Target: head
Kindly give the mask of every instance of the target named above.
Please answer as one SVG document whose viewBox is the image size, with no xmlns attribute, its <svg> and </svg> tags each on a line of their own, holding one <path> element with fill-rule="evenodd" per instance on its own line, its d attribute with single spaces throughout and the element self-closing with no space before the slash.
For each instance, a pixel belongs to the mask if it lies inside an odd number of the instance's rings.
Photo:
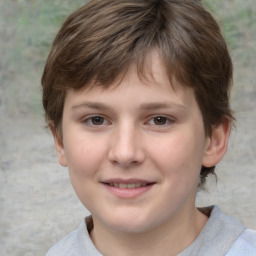
<svg viewBox="0 0 256 256">
<path fill-rule="evenodd" d="M 232 65 L 225 41 L 222 36 L 218 25 L 214 19 L 201 5 L 199 1 L 185 0 L 126 0 L 122 1 L 116 0 L 93 0 L 69 16 L 56 36 L 50 53 L 48 57 L 42 78 L 43 94 L 43 104 L 46 115 L 46 119 L 51 128 L 56 131 L 60 139 L 62 135 L 62 122 L 63 110 L 67 92 L 71 90 L 77 91 L 83 88 L 95 86 L 107 88 L 123 78 L 131 66 L 135 66 L 139 77 L 146 78 L 151 72 L 149 62 L 153 52 L 157 52 L 161 59 L 171 86 L 177 83 L 182 86 L 191 88 L 202 115 L 204 125 L 205 135 L 210 136 L 214 127 L 224 122 L 230 122 L 233 118 L 229 103 L 229 93 L 232 81 Z M 201 172 L 201 186 L 205 181 L 206 176 L 214 171 L 215 166 L 206 167 L 202 165 Z"/>
</svg>

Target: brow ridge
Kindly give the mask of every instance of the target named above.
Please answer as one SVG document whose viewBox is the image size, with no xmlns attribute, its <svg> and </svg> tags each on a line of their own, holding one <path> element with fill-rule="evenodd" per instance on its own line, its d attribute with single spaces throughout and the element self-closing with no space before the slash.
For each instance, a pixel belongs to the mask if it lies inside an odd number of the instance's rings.
<svg viewBox="0 0 256 256">
<path fill-rule="evenodd" d="M 153 103 L 143 103 L 140 107 L 140 109 L 144 110 L 148 110 L 165 109 L 181 109 L 186 110 L 186 108 L 184 105 L 175 103 L 168 103 L 162 102 L 164 103 L 151 102 Z M 112 108 L 107 105 L 103 103 L 95 102 L 83 102 L 83 103 L 76 105 L 73 106 L 72 109 L 84 108 L 88 108 L 100 110 L 109 110 Z"/>
</svg>

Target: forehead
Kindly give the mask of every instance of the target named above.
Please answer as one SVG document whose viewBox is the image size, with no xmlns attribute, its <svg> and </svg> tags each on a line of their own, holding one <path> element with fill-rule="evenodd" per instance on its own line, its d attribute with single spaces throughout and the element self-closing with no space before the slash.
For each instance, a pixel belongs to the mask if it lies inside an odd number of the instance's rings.
<svg viewBox="0 0 256 256">
<path fill-rule="evenodd" d="M 136 103 L 143 105 L 150 103 L 157 104 L 161 103 L 168 104 L 172 103 L 187 106 L 192 106 L 192 104 L 195 100 L 193 91 L 190 87 L 181 85 L 174 78 L 171 83 L 167 74 L 165 65 L 157 52 L 152 52 L 145 63 L 142 70 L 135 65 L 131 65 L 128 70 L 118 77 L 114 82 L 107 86 L 105 86 L 96 82 L 92 82 L 89 84 L 78 90 L 69 90 L 66 96 L 66 103 L 76 105 L 83 104 L 84 101 L 101 102 L 106 103 L 115 107 L 122 106 L 126 103 L 136 105 Z"/>
</svg>

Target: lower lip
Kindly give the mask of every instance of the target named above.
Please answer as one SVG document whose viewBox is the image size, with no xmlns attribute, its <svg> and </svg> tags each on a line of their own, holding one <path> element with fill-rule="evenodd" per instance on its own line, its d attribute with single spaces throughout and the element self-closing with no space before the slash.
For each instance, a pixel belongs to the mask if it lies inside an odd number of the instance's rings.
<svg viewBox="0 0 256 256">
<path fill-rule="evenodd" d="M 104 185 L 108 191 L 115 195 L 116 197 L 124 199 L 133 199 L 140 196 L 144 194 L 150 190 L 151 190 L 154 185 L 155 184 L 151 184 L 146 186 L 135 188 L 121 188 L 112 186 L 105 184 Z"/>
</svg>

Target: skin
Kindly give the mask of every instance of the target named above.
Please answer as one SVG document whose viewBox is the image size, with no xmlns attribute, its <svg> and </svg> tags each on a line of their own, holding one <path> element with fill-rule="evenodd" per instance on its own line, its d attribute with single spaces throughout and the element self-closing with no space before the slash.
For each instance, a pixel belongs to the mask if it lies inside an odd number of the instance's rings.
<svg viewBox="0 0 256 256">
<path fill-rule="evenodd" d="M 86 208 L 93 214 L 94 228 L 90 235 L 96 247 L 103 255 L 162 255 L 176 255 L 187 247 L 195 240 L 207 221 L 207 217 L 195 208 L 195 200 L 201 166 L 212 166 L 217 164 L 225 154 L 229 133 L 229 123 L 225 122 L 214 128 L 210 138 L 205 135 L 202 115 L 194 96 L 192 89 L 178 84 L 170 85 L 159 57 L 157 54 L 151 64 L 152 75 L 146 79 L 140 79 L 137 75 L 136 67 L 132 66 L 118 85 L 107 89 L 95 86 L 89 90 L 85 89 L 78 91 L 68 90 L 64 106 L 62 125 L 62 139 L 60 139 L 53 127 L 52 130 L 60 164 L 68 167 L 72 184 L 77 195 Z M 147 188 L 142 192 L 138 189 L 115 189 L 107 183 L 112 181 L 119 183 L 147 183 Z"/>
</svg>

